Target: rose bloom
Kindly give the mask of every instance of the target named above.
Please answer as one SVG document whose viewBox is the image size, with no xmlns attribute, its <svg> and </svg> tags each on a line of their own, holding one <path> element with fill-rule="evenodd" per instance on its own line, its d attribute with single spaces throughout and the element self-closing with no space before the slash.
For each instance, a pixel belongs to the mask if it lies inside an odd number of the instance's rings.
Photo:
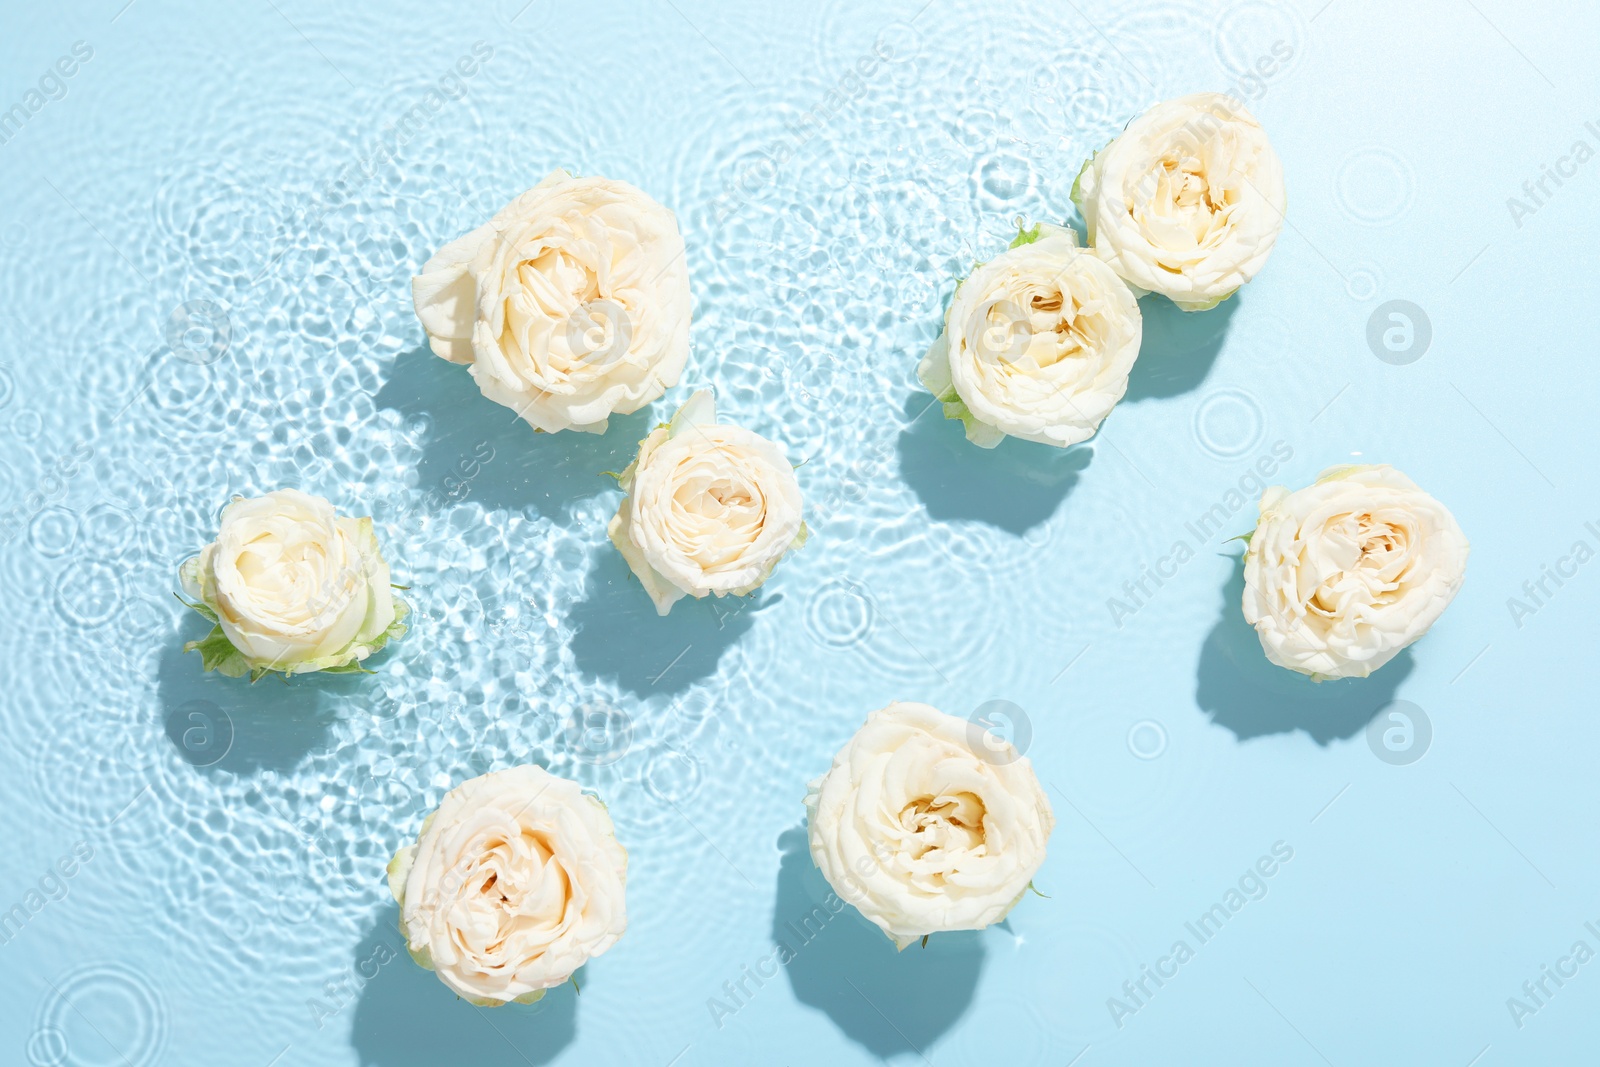
<svg viewBox="0 0 1600 1067">
<path fill-rule="evenodd" d="M 998 737 L 979 735 L 975 725 L 919 703 L 894 703 L 872 715 L 836 756 L 829 771 L 809 784 L 806 800 L 810 853 L 834 891 L 903 948 L 920 937 L 936 931 L 981 929 L 1002 920 L 1020 899 L 1043 862 L 1055 817 L 1028 761 Z"/>
<path fill-rule="evenodd" d="M 1258 122 L 1237 101 L 1218 93 L 1202 93 L 1159 104 L 1132 122 L 1116 139 L 1085 163 L 1071 194 L 1086 222 L 1090 246 L 1137 291 L 1162 293 L 1185 311 L 1206 310 L 1226 299 L 1261 271 L 1283 226 L 1286 200 L 1281 162 Z"/>
<path fill-rule="evenodd" d="M 1127 285 L 1104 263 L 1078 247 L 1072 230 L 1042 224 L 1022 232 L 1009 250 L 978 266 L 959 284 L 946 314 L 944 329 L 918 367 L 919 380 L 943 403 L 946 417 L 962 419 L 971 442 L 994 448 L 1006 435 L 1062 447 L 1088 439 L 1124 393 L 1141 343 L 1142 321 L 1137 302 Z"/>
<path fill-rule="evenodd" d="M 630 184 L 598 177 L 576 178 L 558 169 L 481 227 L 445 246 L 425 264 L 412 286 L 415 309 L 437 356 L 468 365 L 484 396 L 512 409 L 537 430 L 604 432 L 609 415 L 633 413 L 676 384 L 685 364 L 689 346 L 690 292 L 684 244 L 673 213 Z"/>
<path fill-rule="evenodd" d="M 657 428 L 641 442 L 637 458 L 617 479 L 626 496 L 609 525 L 609 535 L 663 616 L 682 596 L 745 595 L 761 585 L 782 556 L 805 542 L 800 488 L 791 465 L 777 444 L 748 430 L 718 423 L 711 392 L 696 392 L 667 425 Z"/>
<path fill-rule="evenodd" d="M 379 549 L 371 519 L 338 516 L 329 501 L 287 488 L 254 499 L 236 498 L 224 510 L 217 540 L 180 567 L 180 580 L 194 607 L 217 625 L 211 636 L 185 646 L 203 653 L 205 668 L 233 676 L 276 670 L 289 674 L 353 668 L 392 638 L 403 634 L 406 606 L 392 598 L 389 569 Z"/>
<path fill-rule="evenodd" d="M 1274 663 L 1319 680 L 1368 676 L 1426 633 L 1453 599 L 1462 584 L 1470 546 L 1453 516 L 1444 506 L 1389 465 L 1330 467 L 1310 486 L 1291 493 L 1280 485 L 1268 488 L 1260 500 L 1260 518 L 1245 555 L 1244 617 L 1255 627 L 1267 657 Z"/>
<path fill-rule="evenodd" d="M 412 957 L 458 995 L 479 1006 L 534 1002 L 617 942 L 626 929 L 625 891 L 627 858 L 603 804 L 572 781 L 554 776 L 537 766 L 521 765 L 468 780 L 449 792 L 424 822 L 417 841 L 398 850 L 388 866 L 389 887 L 401 910 L 400 927 Z"/>
</svg>

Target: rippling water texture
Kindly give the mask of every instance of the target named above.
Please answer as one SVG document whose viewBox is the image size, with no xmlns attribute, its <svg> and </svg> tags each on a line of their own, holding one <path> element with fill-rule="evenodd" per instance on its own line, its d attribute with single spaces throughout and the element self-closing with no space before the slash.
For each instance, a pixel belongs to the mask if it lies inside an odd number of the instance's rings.
<svg viewBox="0 0 1600 1067">
<path fill-rule="evenodd" d="M 1594 15 L 1551 16 L 1501 3 L 1239 2 L 794 4 L 355 3 L 74 1 L 7 12 L 0 110 L 22 100 L 26 121 L 0 144 L 0 661 L 0 913 L 16 904 L 0 945 L 0 1062 L 57 1065 L 817 1064 L 1558 1063 L 1594 1046 L 1600 975 L 1571 979 L 1517 1026 L 1505 1003 L 1598 922 L 1594 708 L 1564 678 L 1591 658 L 1600 563 L 1544 590 L 1536 613 L 1509 619 L 1506 602 L 1583 539 L 1600 548 L 1592 440 L 1596 167 L 1587 162 L 1516 225 L 1503 202 L 1595 130 Z M 1067 220 L 1080 162 L 1152 102 L 1206 88 L 1248 99 L 1285 158 L 1291 221 L 1265 274 L 1229 305 L 1196 317 L 1146 298 L 1144 350 L 1126 400 L 1086 446 L 971 448 L 913 378 L 957 277 L 1005 246 L 1017 218 Z M 557 166 L 633 181 L 678 213 L 693 275 L 693 353 L 681 388 L 602 436 L 536 437 L 424 346 L 407 280 L 429 255 Z M 1001 927 L 896 953 L 849 911 L 772 977 L 750 975 L 824 889 L 804 849 L 802 794 L 867 712 L 894 699 L 926 700 L 960 716 L 1004 699 L 1059 817 L 1039 887 Z M 628 936 L 570 987 L 527 1009 L 473 1010 L 404 958 L 373 966 L 398 939 L 383 864 L 455 782 L 525 760 L 581 780 L 605 798 L 631 856 Z M 1267 666 L 1239 616 L 1234 536 L 1252 527 L 1249 504 L 1205 537 L 1188 526 L 1276 455 L 1277 479 L 1297 484 L 1350 457 L 1396 463 L 1451 506 L 1475 544 L 1467 588 L 1432 635 L 1372 680 L 1319 687 Z M 181 646 L 204 628 L 173 599 L 176 565 L 210 539 L 229 497 L 295 485 L 371 516 L 416 615 L 373 676 L 244 682 L 207 676 Z M 692 388 L 708 386 L 726 417 L 780 441 L 798 467 L 814 536 L 757 595 L 655 613 L 603 532 L 634 442 Z M 1431 348 L 1409 365 L 1375 358 L 1368 321 L 1399 298 L 1431 320 Z M 1294 856 L 1204 945 L 1186 930 L 1278 841 Z M 1394 700 L 1432 723 L 1426 759 L 1403 765 L 1375 756 Z M 1142 976 L 1182 939 L 1196 954 L 1161 986 Z M 77 41 L 93 54 L 66 79 L 51 73 Z"/>
</svg>

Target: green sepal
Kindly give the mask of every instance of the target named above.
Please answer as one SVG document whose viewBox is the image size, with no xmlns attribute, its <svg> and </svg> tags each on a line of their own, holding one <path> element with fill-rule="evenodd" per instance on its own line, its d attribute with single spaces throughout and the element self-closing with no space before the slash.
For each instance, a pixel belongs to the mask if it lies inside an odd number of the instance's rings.
<svg viewBox="0 0 1600 1067">
<path fill-rule="evenodd" d="M 218 623 L 218 616 L 211 608 L 203 603 L 187 601 L 182 595 L 174 592 L 174 596 L 185 606 L 201 615 L 214 624 Z"/>
<path fill-rule="evenodd" d="M 203 639 L 185 643 L 184 652 L 197 651 L 201 652 L 203 670 L 209 672 L 214 670 L 228 677 L 242 677 L 248 674 L 252 684 L 270 673 L 281 673 L 285 681 L 293 673 L 372 674 L 377 673 L 362 666 L 359 658 L 338 665 L 298 671 L 269 665 L 263 666 L 253 663 L 229 641 L 219 624 L 214 624 L 213 628 Z M 372 640 L 368 655 L 378 652 L 390 641 L 404 636 L 408 629 L 404 621 L 412 611 L 407 603 L 398 599 L 394 601 L 395 617 L 387 629 Z M 293 663 L 288 668 L 302 667 L 304 663 Z"/>
<path fill-rule="evenodd" d="M 959 293 L 962 286 L 971 275 L 984 266 L 987 261 L 975 261 L 966 274 L 959 276 L 955 279 L 955 287 L 952 293 L 951 303 L 953 303 L 955 298 Z"/>
<path fill-rule="evenodd" d="M 1183 311 L 1193 313 L 1211 310 L 1237 293 L 1238 287 L 1208 301 L 1186 301 L 1172 300 L 1173 304 Z"/>
<path fill-rule="evenodd" d="M 377 637 L 371 647 L 373 653 L 382 649 L 389 641 L 401 638 L 409 631 L 405 621 L 411 612 L 411 608 L 407 602 L 395 598 L 394 603 L 395 616 L 393 620 L 383 633 Z"/>
<path fill-rule="evenodd" d="M 214 624 L 213 629 L 202 639 L 185 643 L 184 652 L 197 651 L 201 653 L 204 672 L 217 671 L 228 677 L 242 677 L 248 673 L 255 674 L 246 657 L 229 641 L 220 624 Z"/>
<path fill-rule="evenodd" d="M 1080 215 L 1084 220 L 1088 231 L 1086 235 L 1089 244 L 1093 246 L 1095 238 L 1094 228 L 1090 222 L 1090 217 L 1085 207 L 1084 195 L 1082 189 L 1082 179 L 1100 153 L 1107 150 L 1115 139 L 1107 145 L 1091 154 L 1080 168 L 1070 191 L 1070 198 L 1078 210 Z"/>
<path fill-rule="evenodd" d="M 1030 229 L 1022 227 L 1019 221 L 1019 230 L 1017 235 L 1011 242 L 1007 249 L 1014 249 L 1020 246 L 1033 243 L 1039 240 L 1041 235 L 1041 225 L 1037 223 Z"/>
<path fill-rule="evenodd" d="M 980 447 L 993 448 L 1006 436 L 1003 431 L 978 419 L 952 388 L 949 394 L 953 399 L 946 400 L 942 395 L 939 399 L 946 419 L 955 419 L 962 421 L 968 441 Z"/>
<path fill-rule="evenodd" d="M 1329 468 L 1320 474 L 1313 484 L 1318 485 L 1345 477 L 1352 471 L 1361 469 L 1365 465 L 1357 464 L 1346 464 Z"/>
</svg>

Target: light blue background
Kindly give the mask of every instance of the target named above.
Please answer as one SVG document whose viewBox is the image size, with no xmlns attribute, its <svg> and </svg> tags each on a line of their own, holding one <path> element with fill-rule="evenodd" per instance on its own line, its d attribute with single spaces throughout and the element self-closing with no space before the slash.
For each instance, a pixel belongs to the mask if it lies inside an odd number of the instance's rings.
<svg viewBox="0 0 1600 1067">
<path fill-rule="evenodd" d="M 0 1060 L 9 1063 L 232 1065 L 679 1064 L 1558 1064 L 1594 1056 L 1600 964 L 1591 961 L 1518 1027 L 1506 1002 L 1600 923 L 1592 666 L 1600 563 L 1589 562 L 1519 625 L 1506 603 L 1580 540 L 1600 549 L 1593 434 L 1600 160 L 1585 163 L 1518 225 L 1506 203 L 1581 140 L 1600 147 L 1599 16 L 1585 6 L 1493 0 L 1003 4 L 598 4 L 74 1 L 5 9 L 0 109 L 19 101 L 78 40 L 94 54 L 0 151 L 0 508 L 21 526 L 1 551 L 1 910 L 21 901 L 80 840 L 93 855 L 0 951 Z M 1278 41 L 1293 57 L 1245 94 L 1284 159 L 1290 223 L 1262 275 L 1224 308 L 1189 319 L 1146 299 L 1146 346 L 1127 398 L 1091 444 L 1064 454 L 1015 442 L 981 453 L 933 411 L 912 377 L 956 276 L 1005 245 L 1013 217 L 1064 219 L 1080 160 L 1157 99 L 1230 86 Z M 427 256 L 558 165 L 633 181 L 679 213 L 693 271 L 693 353 L 682 387 L 602 437 L 537 438 L 423 349 L 406 282 Z M 803 789 L 870 710 L 899 697 L 964 714 L 997 697 L 1019 705 L 1059 821 L 1037 886 L 1004 926 L 896 954 L 848 911 L 720 1023 L 710 1009 L 821 891 L 798 839 Z M 530 1009 L 473 1010 L 403 957 L 364 974 L 396 939 L 382 865 L 453 782 L 525 759 L 580 778 L 608 800 L 631 856 L 628 936 L 583 977 Z M 1232 528 L 1199 546 L 1184 530 L 1279 442 L 1293 454 L 1274 478 L 1295 486 L 1352 457 L 1395 464 L 1451 507 L 1474 545 L 1464 590 L 1429 636 L 1369 682 L 1319 687 L 1266 666 L 1238 615 Z M 209 539 L 228 497 L 296 484 L 375 518 L 417 624 L 373 678 L 245 683 L 204 676 L 180 645 L 200 631 L 171 598 L 175 565 Z M 596 472 L 620 467 L 650 422 L 701 385 L 714 385 L 725 416 L 781 441 L 801 467 L 814 537 L 747 603 L 685 604 L 660 621 L 603 536 L 618 495 Z M 1414 301 L 1431 321 L 1432 346 L 1409 366 L 1380 362 L 1365 341 L 1368 318 L 1389 299 Z M 1410 766 L 1378 760 L 1363 727 L 1392 698 L 1424 710 L 1432 745 Z M 1280 840 L 1294 855 L 1205 946 L 1184 929 Z M 1119 1029 L 1106 1003 L 1182 938 L 1197 954 Z M 1106 603 L 1183 538 L 1199 552 L 1120 628 Z M 190 710 L 209 705 L 233 724 L 228 754 L 207 768 L 182 746 Z M 206 335 L 167 328 L 186 300 L 226 306 L 227 348 L 211 363 Z M 598 705 L 631 723 L 596 762 L 565 723 Z M 479 40 L 494 53 L 435 114 L 427 95 Z M 425 116 L 389 162 L 364 166 L 419 103 Z M 795 148 L 807 111 L 820 129 Z"/>
</svg>

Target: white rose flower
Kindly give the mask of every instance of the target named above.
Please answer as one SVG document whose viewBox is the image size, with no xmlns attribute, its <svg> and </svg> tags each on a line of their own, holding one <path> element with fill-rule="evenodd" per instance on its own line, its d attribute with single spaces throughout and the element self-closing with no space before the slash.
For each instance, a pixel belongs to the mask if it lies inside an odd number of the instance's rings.
<svg viewBox="0 0 1600 1067">
<path fill-rule="evenodd" d="M 1260 518 L 1245 555 L 1244 617 L 1255 627 L 1269 661 L 1319 680 L 1368 676 L 1426 633 L 1452 600 L 1462 583 L 1470 545 L 1452 515 L 1444 506 L 1390 466 L 1330 467 L 1310 486 L 1291 493 L 1281 486 L 1268 487 L 1260 500 Z"/>
<path fill-rule="evenodd" d="M 1090 246 L 1135 289 L 1163 294 L 1185 311 L 1207 310 L 1226 299 L 1261 271 L 1283 226 L 1286 197 L 1281 163 L 1260 124 L 1238 102 L 1223 94 L 1202 93 L 1159 104 L 1131 123 L 1116 139 L 1085 163 L 1071 194 L 1086 222 Z"/>
<path fill-rule="evenodd" d="M 1062 448 L 1089 439 L 1127 389 L 1128 376 L 1140 349 L 1142 321 L 1137 301 L 1125 283 L 1106 264 L 1077 247 L 1073 230 L 1042 224 L 1021 232 L 1008 250 L 976 268 L 958 287 L 946 314 L 944 329 L 917 368 L 920 380 L 944 405 L 945 417 L 962 419 L 971 442 L 992 448 L 1008 435 Z"/>
<path fill-rule="evenodd" d="M 293 674 L 317 671 L 363 672 L 360 663 L 391 640 L 405 634 L 406 605 L 392 597 L 389 569 L 378 546 L 371 519 L 339 517 L 329 501 L 287 488 L 253 499 L 237 497 L 224 509 L 217 540 L 180 567 L 180 580 L 193 608 L 216 624 L 207 638 L 187 644 L 184 651 L 200 650 L 204 668 L 237 678 L 249 672 L 253 680 L 272 670 Z"/>
<path fill-rule="evenodd" d="M 449 792 L 424 822 L 417 841 L 400 849 L 387 866 L 390 890 L 400 907 L 400 928 L 412 957 L 459 996 L 481 1007 L 533 1002 L 568 979 L 589 960 L 607 951 L 625 933 L 627 853 L 617 841 L 605 805 L 574 783 L 532 765 L 521 765 L 468 780 Z"/>
<path fill-rule="evenodd" d="M 666 423 L 642 440 L 636 460 L 617 478 L 626 495 L 607 531 L 663 616 L 681 596 L 745 595 L 762 584 L 781 557 L 806 541 L 800 489 L 792 467 L 778 444 L 750 431 L 718 423 L 711 392 L 699 391 Z"/>
<path fill-rule="evenodd" d="M 676 384 L 685 364 L 689 346 L 690 294 L 685 248 L 673 213 L 630 184 L 598 177 L 576 178 L 559 169 L 503 209 L 492 221 L 443 247 L 412 282 L 414 305 L 436 355 L 468 365 L 484 396 L 512 409 L 537 430 L 604 432 L 609 415 L 633 413 Z"/>
<path fill-rule="evenodd" d="M 810 854 L 838 896 L 854 905 L 902 948 L 919 938 L 937 931 L 980 929 L 1003 919 L 1026 891 L 1043 861 L 1055 817 L 1028 761 L 992 733 L 979 737 L 975 725 L 919 703 L 894 703 L 875 713 L 835 757 L 830 771 L 810 783 L 806 800 Z"/>
</svg>

